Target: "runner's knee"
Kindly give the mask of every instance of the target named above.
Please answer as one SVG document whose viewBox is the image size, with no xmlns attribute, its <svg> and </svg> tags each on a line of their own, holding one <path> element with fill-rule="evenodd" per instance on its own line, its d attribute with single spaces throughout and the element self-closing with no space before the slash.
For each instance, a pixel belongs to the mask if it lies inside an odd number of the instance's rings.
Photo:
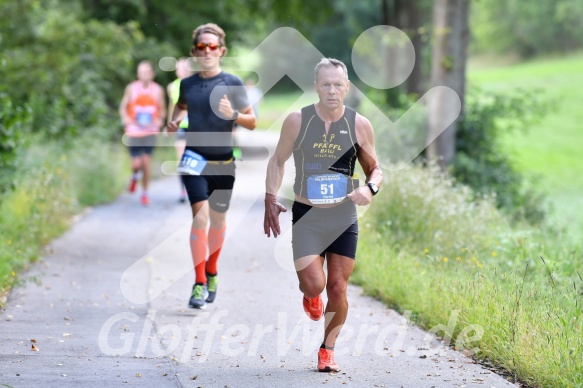
<svg viewBox="0 0 583 388">
<path fill-rule="evenodd" d="M 326 288 L 328 300 L 334 303 L 342 302 L 346 300 L 347 286 L 345 282 L 337 281 L 333 281 L 326 284 Z"/>
<path fill-rule="evenodd" d="M 325 287 L 325 282 L 318 279 L 312 278 L 305 279 L 301 279 L 299 287 L 302 292 L 306 297 L 311 298 L 316 297 L 322 293 Z"/>
</svg>

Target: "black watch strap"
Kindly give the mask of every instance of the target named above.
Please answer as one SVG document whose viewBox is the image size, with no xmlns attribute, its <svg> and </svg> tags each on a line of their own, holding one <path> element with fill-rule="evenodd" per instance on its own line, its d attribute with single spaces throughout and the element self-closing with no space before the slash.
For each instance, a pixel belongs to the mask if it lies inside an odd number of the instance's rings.
<svg viewBox="0 0 583 388">
<path fill-rule="evenodd" d="M 374 184 L 370 182 L 366 184 L 369 188 L 373 196 L 375 196 L 378 192 L 379 191 L 378 187 Z"/>
</svg>

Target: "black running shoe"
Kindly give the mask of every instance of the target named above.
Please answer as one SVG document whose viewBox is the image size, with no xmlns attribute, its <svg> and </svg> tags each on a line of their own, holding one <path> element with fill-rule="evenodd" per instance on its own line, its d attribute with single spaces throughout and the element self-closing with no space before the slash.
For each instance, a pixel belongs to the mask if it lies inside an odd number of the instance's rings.
<svg viewBox="0 0 583 388">
<path fill-rule="evenodd" d="M 217 275 L 212 276 L 207 273 L 208 295 L 209 296 L 205 299 L 207 303 L 211 303 L 215 300 L 217 292 L 217 286 L 219 282 L 219 280 Z"/>
<path fill-rule="evenodd" d="M 196 283 L 193 287 L 191 295 L 189 302 L 189 307 L 199 309 L 204 308 L 206 304 L 205 301 L 208 296 L 208 291 L 206 286 L 201 283 Z"/>
</svg>

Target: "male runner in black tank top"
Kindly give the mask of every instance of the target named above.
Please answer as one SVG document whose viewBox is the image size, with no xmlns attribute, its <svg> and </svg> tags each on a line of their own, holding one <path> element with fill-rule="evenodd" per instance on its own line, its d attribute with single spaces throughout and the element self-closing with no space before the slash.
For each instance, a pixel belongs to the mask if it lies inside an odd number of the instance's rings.
<svg viewBox="0 0 583 388">
<path fill-rule="evenodd" d="M 293 226 L 292 239 L 294 262 L 299 280 L 299 288 L 304 293 L 303 302 L 304 310 L 311 319 L 319 321 L 324 311 L 321 293 L 326 289 L 328 300 L 326 307 L 324 340 L 318 352 L 318 370 L 323 372 L 340 370 L 334 359 L 334 345 L 347 315 L 348 305 L 346 295 L 348 280 L 353 270 L 358 234 L 356 206 L 368 205 L 377 192 L 382 180 L 382 173 L 376 157 L 373 128 L 368 120 L 343 104 L 349 85 L 346 66 L 339 60 L 323 58 L 315 69 L 315 88 L 320 99 L 317 103 L 290 114 L 284 121 L 276 151 L 269 161 L 266 182 L 264 230 L 268 237 L 281 235 L 278 214 L 288 210 L 275 199 L 282 182 L 285 162 L 293 155 L 296 168 L 296 176 L 294 186 L 295 199 L 292 209 Z M 357 158 L 366 176 L 366 185 L 358 187 L 357 180 L 353 179 L 355 164 Z M 328 278 L 322 268 L 326 258 Z"/>
</svg>

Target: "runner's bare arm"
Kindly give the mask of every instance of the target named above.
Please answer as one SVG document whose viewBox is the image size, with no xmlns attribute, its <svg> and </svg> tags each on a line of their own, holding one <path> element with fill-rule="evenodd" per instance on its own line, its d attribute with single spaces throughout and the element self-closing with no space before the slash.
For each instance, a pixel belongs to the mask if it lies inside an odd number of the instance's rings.
<svg viewBox="0 0 583 388">
<path fill-rule="evenodd" d="M 251 105 L 245 108 L 238 110 L 239 114 L 235 122 L 239 125 L 248 129 L 251 130 L 255 129 L 256 125 L 256 118 Z M 220 100 L 218 109 L 221 114 L 225 117 L 229 118 L 233 117 L 235 111 L 232 106 L 230 101 L 225 94 Z"/>
<path fill-rule="evenodd" d="M 177 102 L 173 110 L 171 118 L 167 125 L 167 132 L 175 132 L 178 130 L 180 122 L 183 120 L 186 115 L 187 111 L 187 105 Z"/>
<path fill-rule="evenodd" d="M 356 120 L 356 132 L 357 140 L 360 146 L 358 154 L 359 162 L 366 176 L 366 183 L 373 183 L 380 188 L 382 181 L 382 171 L 378 163 L 375 147 L 375 140 L 373 128 L 369 120 L 357 113 Z M 372 199 L 372 193 L 368 186 L 360 186 L 347 196 L 355 203 L 361 206 L 368 205 Z"/>
<path fill-rule="evenodd" d="M 131 84 L 127 86 L 126 86 L 122 100 L 121 100 L 118 112 L 119 112 L 122 123 L 123 126 L 127 125 L 131 123 L 131 119 L 128 114 L 128 105 L 131 94 Z"/>
<path fill-rule="evenodd" d="M 281 234 L 279 222 L 279 214 L 288 210 L 275 199 L 283 179 L 285 162 L 291 157 L 295 141 L 299 133 L 301 122 L 301 112 L 294 112 L 287 116 L 283 123 L 279 141 L 275 151 L 268 163 L 266 181 L 265 209 L 264 222 L 264 232 L 270 237 L 272 231 L 275 238 Z"/>
</svg>

